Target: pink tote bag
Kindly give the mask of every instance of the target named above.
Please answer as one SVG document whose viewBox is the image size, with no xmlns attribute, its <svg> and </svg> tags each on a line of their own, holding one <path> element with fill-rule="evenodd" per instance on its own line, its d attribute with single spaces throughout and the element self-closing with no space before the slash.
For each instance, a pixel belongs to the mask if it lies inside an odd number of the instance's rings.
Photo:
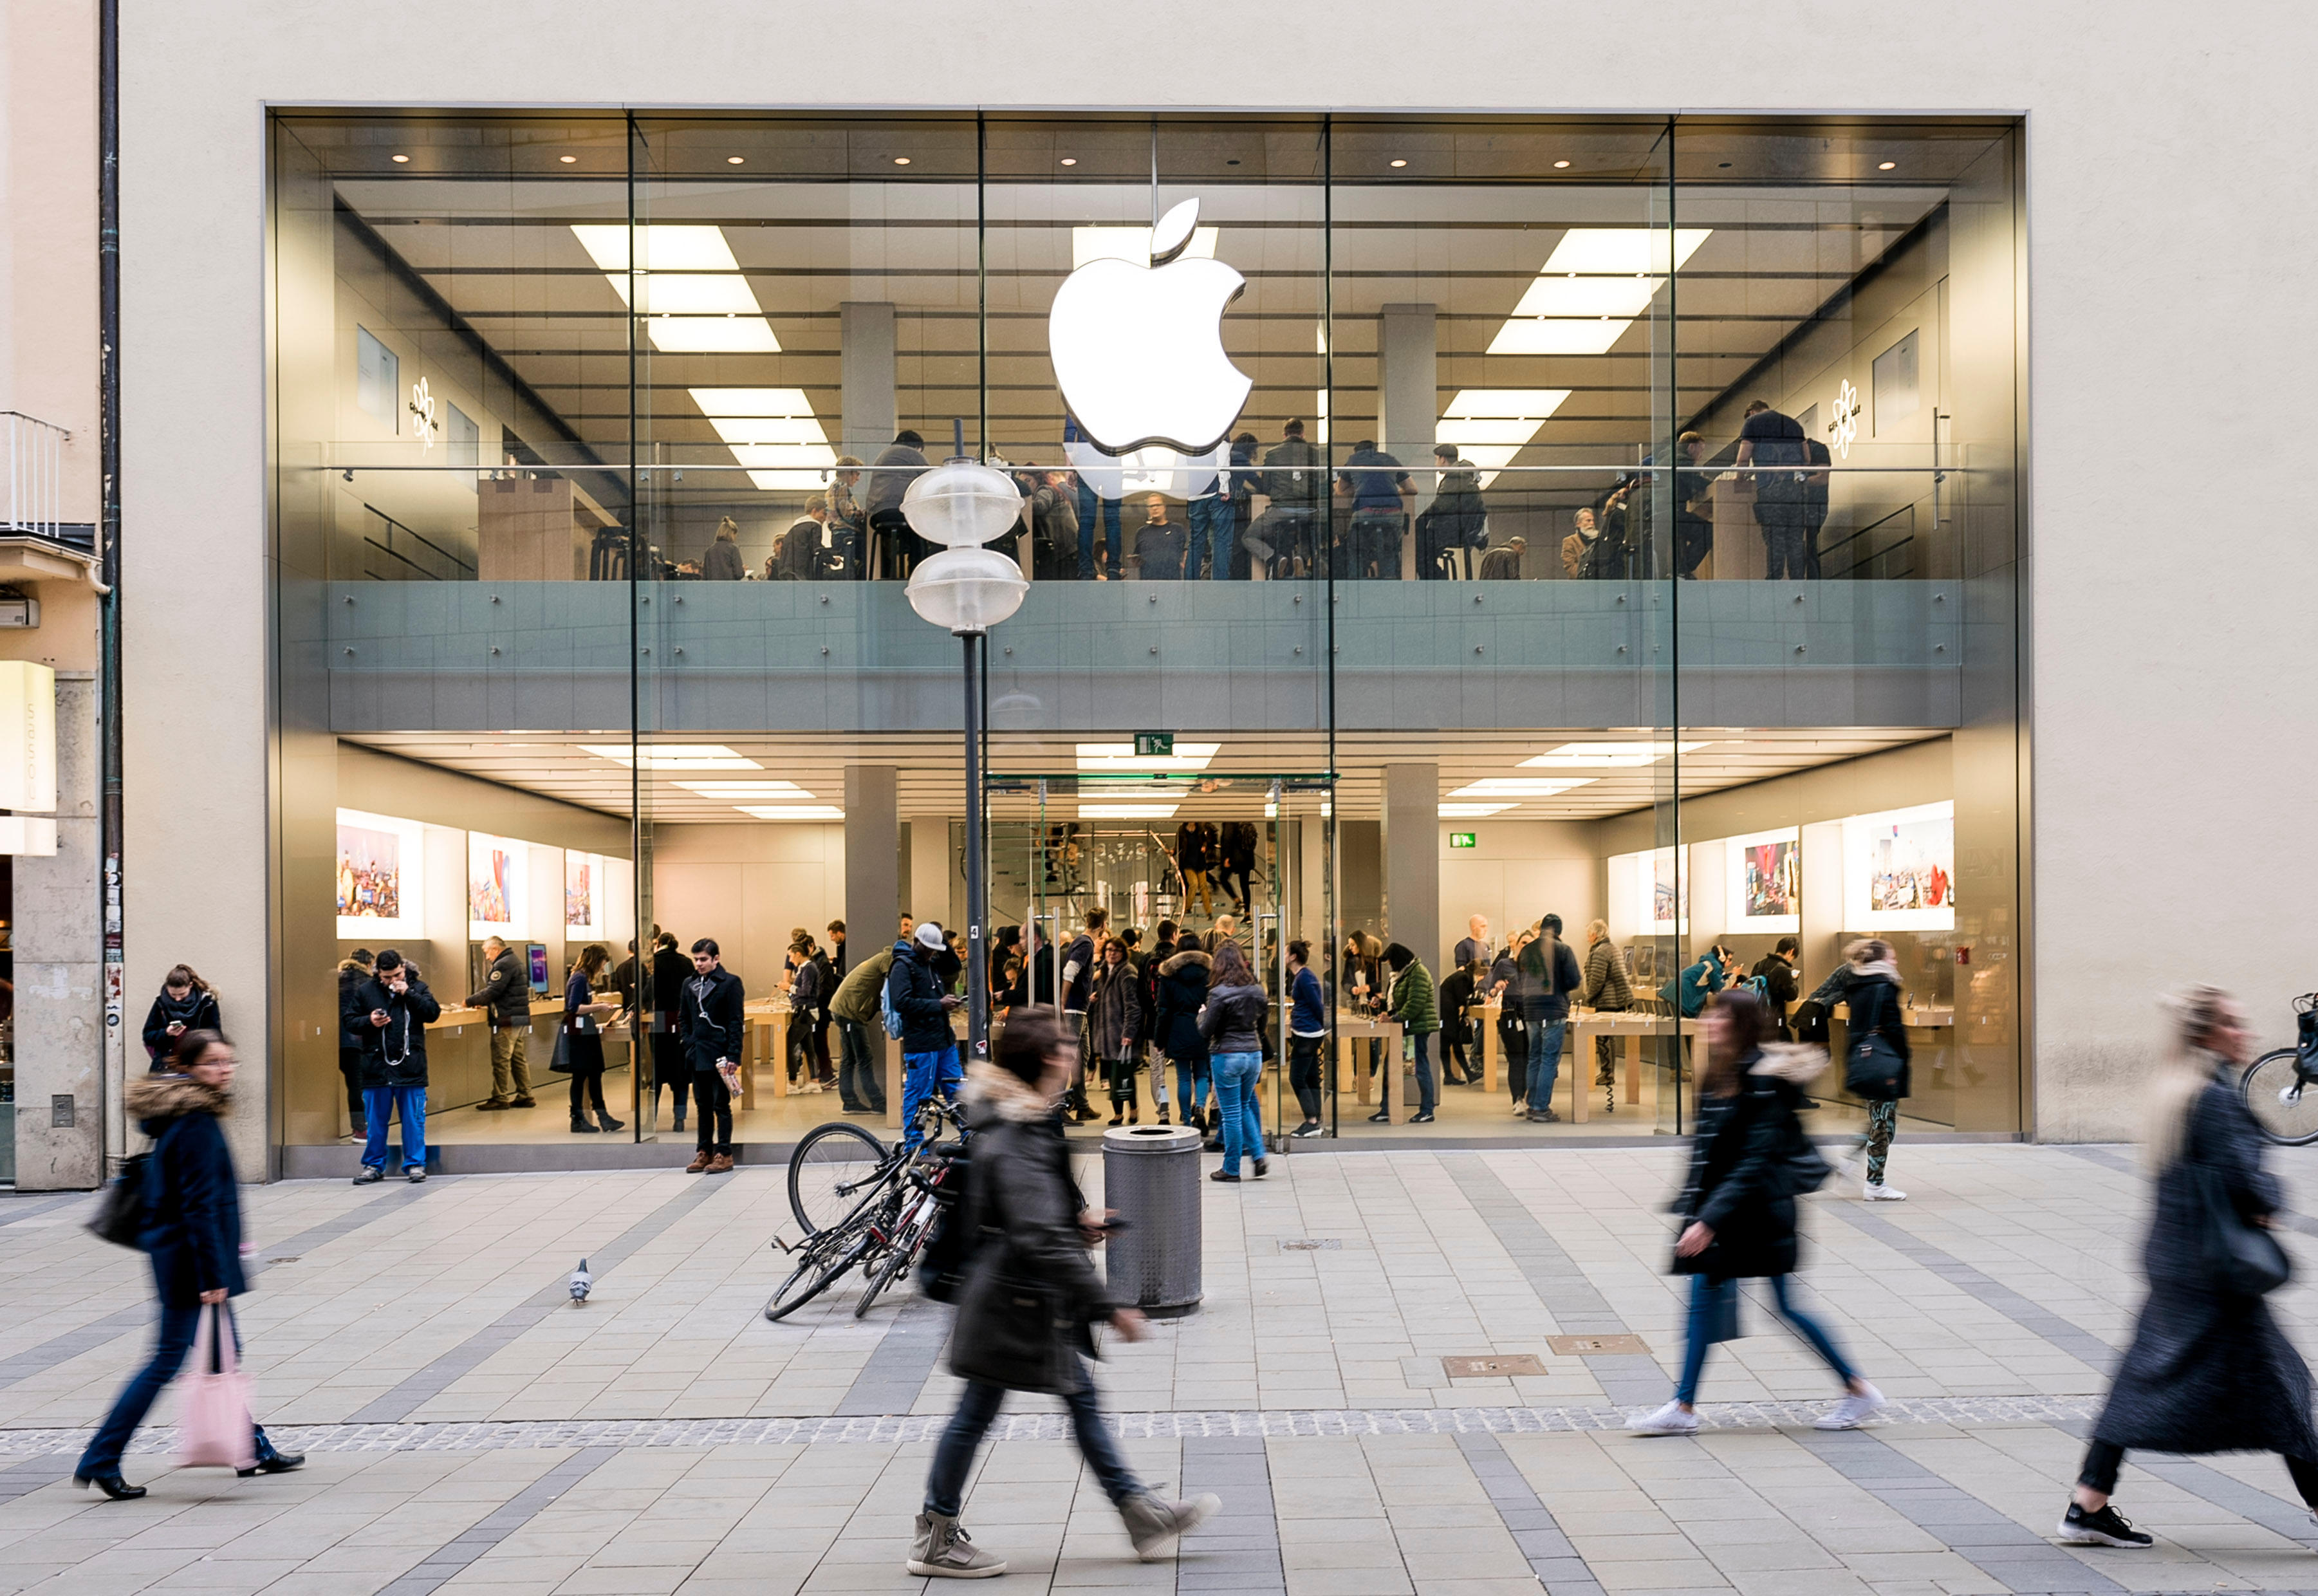
<svg viewBox="0 0 2318 1596">
<path fill-rule="evenodd" d="M 248 1376 L 238 1368 L 237 1349 L 221 1305 L 206 1307 L 200 1321 L 187 1370 L 176 1381 L 183 1400 L 178 1426 L 178 1462 L 186 1466 L 253 1467 L 256 1460 Z"/>
</svg>

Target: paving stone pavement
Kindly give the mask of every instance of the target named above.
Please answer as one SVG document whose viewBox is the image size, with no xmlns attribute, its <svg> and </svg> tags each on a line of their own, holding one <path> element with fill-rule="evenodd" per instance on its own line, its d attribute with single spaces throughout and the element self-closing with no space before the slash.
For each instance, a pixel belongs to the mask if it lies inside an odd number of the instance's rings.
<svg viewBox="0 0 2318 1596">
<path fill-rule="evenodd" d="M 1833 1381 L 1750 1296 L 1742 1339 L 1714 1349 L 1697 1439 L 1643 1439 L 1622 1431 L 1625 1412 L 1664 1399 L 1679 1351 L 1680 1283 L 1665 1275 L 1676 1147 L 1289 1156 L 1265 1182 L 1203 1187 L 1206 1301 L 1139 1345 L 1109 1345 L 1099 1375 L 1132 1466 L 1157 1490 L 1216 1490 L 1227 1507 L 1170 1562 L 1138 1564 L 1050 1400 L 1019 1398 L 992 1433 L 967 1501 L 976 1540 L 1011 1561 L 1005 1587 L 1331 1596 L 1696 1592 L 1972 1596 L 2015 1592 L 2318 1590 L 2318 1532 L 2274 1457 L 2132 1458 L 2118 1499 L 2161 1542 L 2140 1555 L 2062 1547 L 2049 1538 L 2142 1287 L 2134 1267 L 2144 1199 L 2127 1150 L 1902 1144 L 1892 1170 L 1913 1200 L 1866 1211 L 1847 1190 L 1808 1201 L 1803 1297 L 1894 1403 L 1869 1430 L 1817 1432 Z M 900 1589 L 910 1521 L 955 1384 L 939 1362 L 947 1312 L 898 1294 L 857 1322 L 846 1287 L 777 1325 L 759 1314 L 781 1268 L 770 1240 L 789 1224 L 777 1170 L 708 1179 L 670 1172 L 463 1178 L 380 1194 L 319 1181 L 246 1188 L 244 1212 L 263 1277 L 238 1305 L 261 1418 L 311 1461 L 295 1475 L 252 1480 L 172 1466 L 168 1399 L 128 1462 L 152 1495 L 117 1505 L 71 1490 L 68 1470 L 90 1426 L 148 1341 L 145 1265 L 82 1230 L 90 1198 L 0 1197 L 0 1595 L 130 1596 L 150 1590 L 310 1596 L 769 1596 Z M 2290 1334 L 2307 1343 L 2318 1300 L 2308 1275 L 2274 1299 Z M 1526 1358 L 1536 1371 L 1451 1379 L 1442 1358 Z M 597 1276 L 587 1305 L 562 1301 L 562 1280 L 583 1254 Z M 1553 1339 L 1636 1334 L 1641 1354 L 1554 1346 Z M 2310 1160 L 2284 1154 L 2278 1172 L 2307 1188 Z"/>
</svg>

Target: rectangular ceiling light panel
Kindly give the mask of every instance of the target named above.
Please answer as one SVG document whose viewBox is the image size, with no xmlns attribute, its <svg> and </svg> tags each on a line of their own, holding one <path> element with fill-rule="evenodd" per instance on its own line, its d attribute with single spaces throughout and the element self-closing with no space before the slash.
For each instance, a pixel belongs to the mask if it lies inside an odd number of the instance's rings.
<svg viewBox="0 0 2318 1596">
<path fill-rule="evenodd" d="M 703 796 L 722 798 L 731 801 L 756 800 L 809 801 L 815 795 L 795 784 L 783 780 L 708 780 L 705 781 L 679 781 L 671 785 Z"/>
<path fill-rule="evenodd" d="M 1482 818 L 1503 812 L 1517 806 L 1510 802 L 1444 802 L 1440 803 L 1438 810 L 1439 817 L 1444 819 L 1472 819 Z"/>
<path fill-rule="evenodd" d="M 766 491 L 811 491 L 824 486 L 838 457 L 803 390 L 793 388 L 691 388 L 687 391 L 741 466 L 748 468 L 752 484 Z"/>
<path fill-rule="evenodd" d="M 1469 389 L 1457 391 L 1436 426 L 1436 442 L 1457 445 L 1460 457 L 1481 468 L 1480 486 L 1487 487 L 1500 469 L 1510 463 L 1520 450 L 1534 439 L 1545 421 L 1569 398 L 1571 390 Z"/>
<path fill-rule="evenodd" d="M 723 745 L 647 745 L 636 749 L 626 744 L 609 745 L 580 745 L 583 751 L 630 768 L 640 760 L 647 770 L 756 770 L 763 768 L 759 763 Z"/>
<path fill-rule="evenodd" d="M 741 805 L 736 807 L 740 811 L 759 820 L 782 821 L 837 821 L 844 820 L 844 811 L 840 807 L 829 805 Z"/>
<path fill-rule="evenodd" d="M 1172 818 L 1176 812 L 1179 806 L 1173 803 L 1080 803 L 1075 813 L 1079 819 L 1119 819 L 1163 820 Z"/>
<path fill-rule="evenodd" d="M 623 302 L 645 316 L 647 334 L 654 348 L 664 353 L 778 353 L 780 346 L 720 228 L 711 225 L 647 224 L 632 229 L 623 224 L 573 224 L 572 231 Z M 630 236 L 640 241 L 641 303 L 631 304 Z"/>
<path fill-rule="evenodd" d="M 1644 767 L 1663 760 L 1677 750 L 1674 742 L 1571 742 L 1519 762 L 1522 768 L 1626 768 Z M 1677 746 L 1685 755 L 1711 745 L 1705 742 L 1683 742 Z"/>
<path fill-rule="evenodd" d="M 1646 228 L 1568 229 L 1488 348 L 1488 354 L 1600 354 L 1607 353 L 1649 305 L 1666 282 L 1711 235 L 1712 229 L 1676 229 L 1670 241 L 1666 229 Z"/>
<path fill-rule="evenodd" d="M 1137 756 L 1130 743 L 1079 743 L 1075 745 L 1076 767 L 1081 771 L 1150 772 L 1184 772 L 1203 770 L 1221 749 L 1218 742 L 1175 742 L 1172 757 Z"/>
<path fill-rule="evenodd" d="M 1595 778 L 1532 778 L 1500 777 L 1482 779 L 1453 790 L 1448 796 L 1458 799 L 1524 799 L 1547 797 L 1591 784 Z"/>
</svg>

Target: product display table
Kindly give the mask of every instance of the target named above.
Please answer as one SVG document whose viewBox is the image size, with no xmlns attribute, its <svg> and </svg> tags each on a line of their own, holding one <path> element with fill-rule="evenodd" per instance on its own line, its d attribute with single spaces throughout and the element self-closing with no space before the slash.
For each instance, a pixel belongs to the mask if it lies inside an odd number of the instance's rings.
<svg viewBox="0 0 2318 1596">
<path fill-rule="evenodd" d="M 1624 1103 L 1638 1107 L 1641 1101 L 1641 1082 L 1649 1067 L 1644 1057 L 1644 1039 L 1676 1035 L 1676 1023 L 1671 1016 L 1626 1011 L 1617 1012 L 1572 1009 L 1565 1034 L 1560 1069 L 1573 1093 L 1568 1117 L 1572 1123 L 1586 1123 L 1596 1067 L 1593 1041 L 1600 1036 L 1623 1040 Z M 1684 1036 L 1696 1036 L 1701 1029 L 1698 1019 L 1681 1019 L 1678 1033 Z"/>
<path fill-rule="evenodd" d="M 1464 1016 L 1476 1026 L 1476 1037 L 1472 1051 L 1480 1060 L 1486 1090 L 1493 1094 L 1499 1087 L 1502 1049 L 1496 1028 L 1503 1005 L 1497 1001 L 1470 1005 L 1464 1009 Z"/>
<path fill-rule="evenodd" d="M 768 1070 L 772 1095 L 777 1098 L 789 1095 L 786 1065 L 787 1035 L 792 1016 L 786 996 L 745 1002 L 744 1014 L 747 1030 L 747 1045 L 741 1065 L 741 1108 L 755 1108 L 758 1070 Z"/>
<path fill-rule="evenodd" d="M 1405 1067 L 1400 1058 L 1400 1042 L 1404 1028 L 1400 1021 L 1385 1018 L 1370 1018 L 1339 1011 L 1336 1017 L 1338 1065 L 1335 1086 L 1340 1093 L 1351 1077 L 1359 1105 L 1370 1103 L 1373 1076 L 1356 1061 L 1355 1044 L 1364 1045 L 1370 1039 L 1383 1039 L 1383 1066 L 1377 1073 L 1383 1082 L 1383 1108 L 1392 1123 L 1397 1123 L 1405 1101 L 1404 1080 Z"/>
</svg>

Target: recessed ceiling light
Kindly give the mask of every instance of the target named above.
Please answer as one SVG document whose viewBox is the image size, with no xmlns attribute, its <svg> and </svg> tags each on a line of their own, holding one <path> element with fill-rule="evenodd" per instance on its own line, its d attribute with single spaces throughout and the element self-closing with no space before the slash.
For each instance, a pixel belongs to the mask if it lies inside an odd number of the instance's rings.
<svg viewBox="0 0 2318 1596">
<path fill-rule="evenodd" d="M 1555 169 L 1566 169 L 1572 164 L 1567 159 L 1559 159 L 1552 163 Z"/>
<path fill-rule="evenodd" d="M 1077 806 L 1077 819 L 1163 820 L 1171 818 L 1177 812 L 1178 805 L 1173 803 L 1082 803 Z"/>
<path fill-rule="evenodd" d="M 576 156 L 566 154 L 558 157 L 562 164 L 575 164 L 578 158 Z"/>
<path fill-rule="evenodd" d="M 1512 803 L 1463 802 L 1444 802 L 1438 805 L 1439 817 L 1444 819 L 1471 819 L 1483 818 L 1516 807 Z"/>
<path fill-rule="evenodd" d="M 1074 166 L 1077 163 L 1076 157 L 1063 157 L 1059 163 L 1065 166 Z"/>
<path fill-rule="evenodd" d="M 394 154 L 390 157 L 391 161 L 397 164 L 407 164 L 410 157 L 406 154 Z"/>
<path fill-rule="evenodd" d="M 726 157 L 726 163 L 737 166 L 744 163 L 744 157 L 737 155 Z"/>
<path fill-rule="evenodd" d="M 1404 167 L 1408 164 L 1405 158 L 1395 158 L 1389 164 L 1392 167 L 1397 168 Z"/>
<path fill-rule="evenodd" d="M 1512 799 L 1549 797 L 1592 783 L 1595 778 L 1528 778 L 1497 777 L 1479 780 L 1453 790 L 1447 796 L 1456 799 Z"/>
<path fill-rule="evenodd" d="M 1879 164 L 1878 169 L 1883 171 L 1889 171 L 1896 168 L 1896 161 L 1885 161 Z"/>
<path fill-rule="evenodd" d="M 1664 759 L 1678 751 L 1684 755 L 1711 745 L 1702 741 L 1604 742 L 1568 742 L 1549 751 L 1518 762 L 1522 767 L 1604 768 L 1639 768 Z"/>
<path fill-rule="evenodd" d="M 1081 771 L 1146 772 L 1178 772 L 1204 770 L 1219 751 L 1220 743 L 1183 741 L 1173 744 L 1172 755 L 1137 757 L 1133 743 L 1076 743 L 1075 764 Z"/>
<path fill-rule="evenodd" d="M 844 820 L 844 810 L 834 805 L 801 805 L 777 806 L 738 805 L 736 809 L 756 820 L 776 821 L 833 821 Z"/>
<path fill-rule="evenodd" d="M 756 781 L 678 781 L 673 785 L 705 797 L 715 797 L 736 802 L 744 801 L 800 802 L 813 800 L 815 795 L 792 782 L 781 780 Z"/>
<path fill-rule="evenodd" d="M 647 769 L 671 770 L 762 769 L 760 764 L 723 745 L 647 745 L 640 749 L 620 745 L 580 745 L 583 751 L 629 767 L 640 760 Z"/>
<path fill-rule="evenodd" d="M 911 157 L 896 157 L 893 158 L 893 164 L 899 166 L 906 166 L 911 164 Z"/>
</svg>

